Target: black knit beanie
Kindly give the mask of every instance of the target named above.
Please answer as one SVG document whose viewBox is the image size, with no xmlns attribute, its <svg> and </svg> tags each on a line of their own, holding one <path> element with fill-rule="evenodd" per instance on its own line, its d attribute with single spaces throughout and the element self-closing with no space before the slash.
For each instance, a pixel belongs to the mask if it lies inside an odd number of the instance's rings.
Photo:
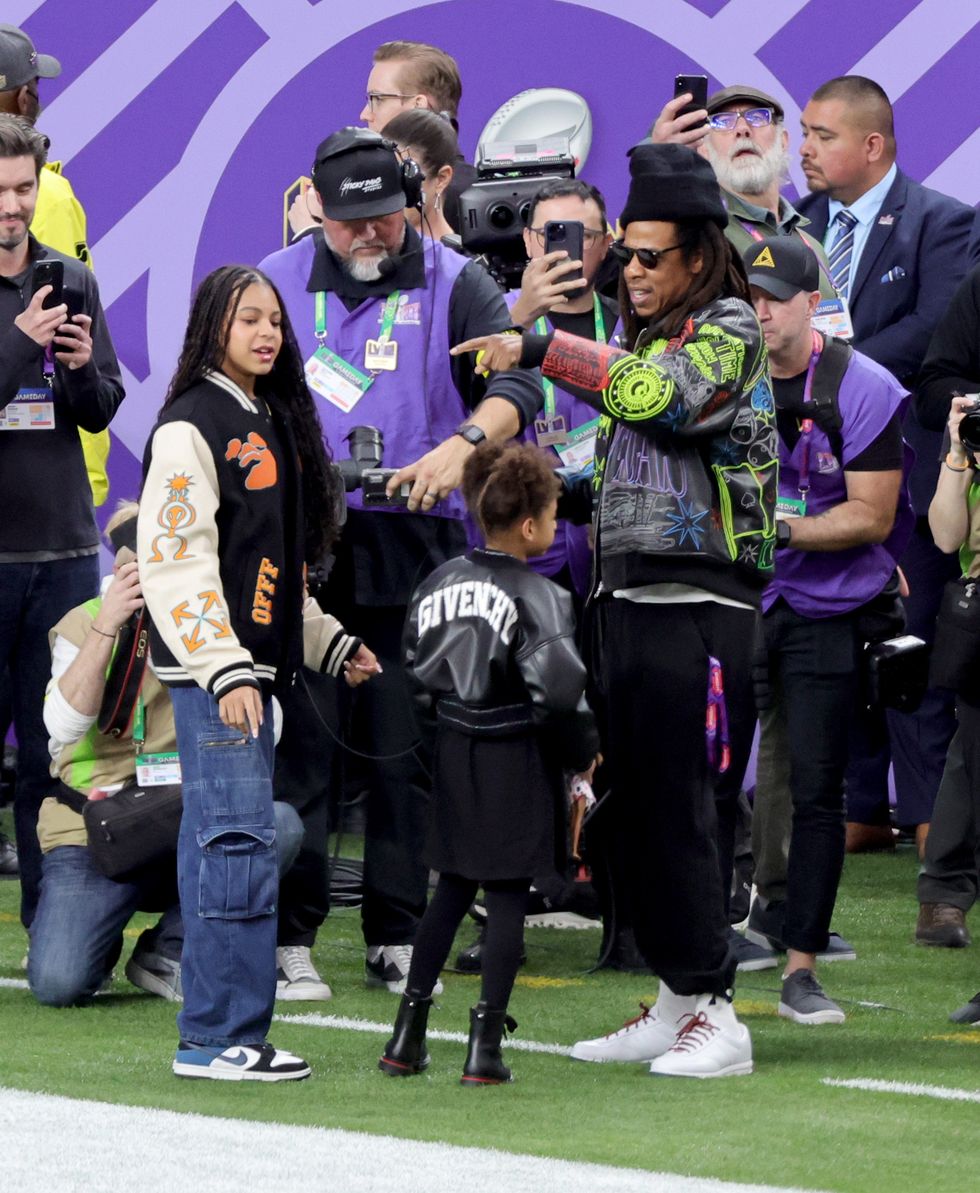
<svg viewBox="0 0 980 1193">
<path fill-rule="evenodd" d="M 652 221 L 675 222 L 682 219 L 712 220 L 723 228 L 727 225 L 728 217 L 715 174 L 709 162 L 689 147 L 671 143 L 657 144 L 646 141 L 639 144 L 629 151 L 631 182 L 626 204 L 620 217 L 620 224 L 623 228 L 634 221 Z"/>
</svg>

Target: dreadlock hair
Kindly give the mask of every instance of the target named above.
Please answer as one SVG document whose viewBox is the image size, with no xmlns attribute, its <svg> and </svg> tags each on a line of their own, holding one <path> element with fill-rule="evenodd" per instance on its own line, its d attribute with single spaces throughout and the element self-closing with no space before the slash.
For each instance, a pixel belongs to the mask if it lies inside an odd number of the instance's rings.
<svg viewBox="0 0 980 1193">
<path fill-rule="evenodd" d="M 675 224 L 683 258 L 689 265 L 700 251 L 702 258 L 701 269 L 675 304 L 644 324 L 630 302 L 624 270 L 619 273 L 619 300 L 624 328 L 624 344 L 634 346 L 641 332 L 648 331 L 652 336 L 670 338 L 678 334 L 691 314 L 718 297 L 734 297 L 750 302 L 749 287 L 742 260 L 733 251 L 731 245 L 720 226 L 713 221 L 678 219 Z"/>
<path fill-rule="evenodd" d="M 307 387 L 301 355 L 281 295 L 271 280 L 261 271 L 242 265 L 230 265 L 217 268 L 201 282 L 194 296 L 182 350 L 162 407 L 166 409 L 177 397 L 205 379 L 210 371 L 220 371 L 225 356 L 231 322 L 247 287 L 256 283 L 272 290 L 281 311 L 282 346 L 269 373 L 255 378 L 255 393 L 280 412 L 288 422 L 297 445 L 305 525 L 306 560 L 313 564 L 322 558 L 339 534 L 335 511 L 340 507 L 340 479 L 325 442 L 317 410 Z"/>
<path fill-rule="evenodd" d="M 506 530 L 516 522 L 543 514 L 551 502 L 558 497 L 561 486 L 552 466 L 543 452 L 531 444 L 513 444 L 505 446 L 484 440 L 471 454 L 464 467 L 461 489 L 468 508 L 486 535 Z"/>
</svg>

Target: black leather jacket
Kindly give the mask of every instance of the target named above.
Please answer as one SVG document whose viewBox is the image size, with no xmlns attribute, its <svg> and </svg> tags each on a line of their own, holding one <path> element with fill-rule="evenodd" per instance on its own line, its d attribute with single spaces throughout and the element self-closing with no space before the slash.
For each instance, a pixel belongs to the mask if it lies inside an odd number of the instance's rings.
<svg viewBox="0 0 980 1193">
<path fill-rule="evenodd" d="M 586 770 L 598 751 L 598 736 L 594 718 L 584 698 L 586 671 L 573 640 L 573 617 L 569 595 L 509 554 L 476 549 L 439 567 L 414 591 L 403 640 L 405 661 L 423 731 L 432 732 L 436 719 L 474 736 L 507 736 L 538 727 L 555 749 L 558 762 L 567 770 Z"/>
</svg>

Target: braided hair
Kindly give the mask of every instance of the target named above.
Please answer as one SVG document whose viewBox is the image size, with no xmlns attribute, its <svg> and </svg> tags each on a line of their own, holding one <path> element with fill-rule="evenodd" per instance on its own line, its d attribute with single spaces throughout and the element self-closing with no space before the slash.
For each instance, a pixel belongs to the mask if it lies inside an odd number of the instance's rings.
<svg viewBox="0 0 980 1193">
<path fill-rule="evenodd" d="M 469 510 L 485 534 L 504 531 L 524 518 L 541 516 L 559 495 L 561 485 L 547 457 L 537 448 L 530 444 L 514 444 L 507 446 L 485 441 L 476 447 L 463 468 L 462 493 Z"/>
<path fill-rule="evenodd" d="M 742 260 L 733 250 L 721 227 L 713 221 L 681 220 L 675 221 L 683 258 L 689 265 L 700 251 L 702 258 L 701 269 L 675 304 L 645 323 L 639 318 L 630 301 L 624 271 L 619 274 L 619 299 L 624 328 L 624 344 L 634 345 L 640 333 L 647 330 L 653 338 L 671 338 L 679 334 L 690 315 L 718 297 L 734 297 L 750 302 L 749 287 Z"/>
<path fill-rule="evenodd" d="M 269 374 L 255 378 L 255 393 L 282 414 L 290 425 L 297 447 L 304 512 L 306 557 L 311 564 L 320 560 L 338 536 L 337 512 L 341 493 L 340 479 L 325 442 L 317 410 L 307 387 L 301 355 L 281 295 L 271 280 L 262 271 L 238 264 L 217 268 L 202 281 L 194 296 L 182 350 L 163 404 L 164 409 L 183 393 L 205 379 L 210 371 L 220 371 L 225 356 L 231 322 L 247 287 L 256 283 L 270 288 L 275 296 L 281 312 L 282 345 Z"/>
</svg>

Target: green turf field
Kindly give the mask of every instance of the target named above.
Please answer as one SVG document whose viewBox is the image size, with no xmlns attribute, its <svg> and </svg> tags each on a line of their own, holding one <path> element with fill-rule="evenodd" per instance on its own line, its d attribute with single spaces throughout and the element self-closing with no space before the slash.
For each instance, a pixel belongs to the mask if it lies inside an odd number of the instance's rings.
<svg viewBox="0 0 980 1193">
<path fill-rule="evenodd" d="M 845 1025 L 805 1028 L 777 1019 L 778 969 L 742 976 L 736 1006 L 753 1033 L 757 1072 L 751 1077 L 702 1082 L 650 1078 L 644 1067 L 577 1064 L 560 1055 L 511 1053 L 515 1084 L 494 1089 L 466 1090 L 457 1085 L 464 1045 L 438 1040 L 431 1043 L 432 1067 L 425 1077 L 387 1080 L 374 1068 L 385 1036 L 369 1032 L 278 1022 L 271 1039 L 309 1059 L 315 1071 L 311 1081 L 274 1086 L 179 1081 L 170 1074 L 175 1006 L 136 991 L 122 979 L 90 1008 L 59 1011 L 37 1007 L 26 990 L 0 985 L 0 1086 L 205 1114 L 349 1129 L 746 1182 L 886 1193 L 942 1187 L 945 1193 L 978 1188 L 980 1164 L 980 1104 L 826 1086 L 823 1078 L 865 1078 L 980 1091 L 980 1030 L 953 1027 L 945 1016 L 980 988 L 980 944 L 958 952 L 913 946 L 915 859 L 907 849 L 895 855 L 849 858 L 834 925 L 858 946 L 859 960 L 823 967 L 824 984 L 850 1014 Z M 528 932 L 528 959 L 511 1003 L 521 1039 L 562 1044 L 610 1030 L 656 994 L 655 980 L 612 973 L 586 975 L 599 939 L 596 932 L 539 929 Z M 313 955 L 335 994 L 328 1004 L 279 1004 L 282 1012 L 388 1021 L 398 999 L 364 987 L 357 912 L 343 911 L 332 916 Z M 17 884 L 0 881 L 0 979 L 22 979 L 23 935 L 16 919 Z M 430 1026 L 441 1030 L 464 1031 L 477 980 L 449 973 Z M 145 920 L 141 916 L 128 932 L 127 951 Z M 884 1003 L 890 1010 L 856 1006 L 844 1000 Z"/>
</svg>

